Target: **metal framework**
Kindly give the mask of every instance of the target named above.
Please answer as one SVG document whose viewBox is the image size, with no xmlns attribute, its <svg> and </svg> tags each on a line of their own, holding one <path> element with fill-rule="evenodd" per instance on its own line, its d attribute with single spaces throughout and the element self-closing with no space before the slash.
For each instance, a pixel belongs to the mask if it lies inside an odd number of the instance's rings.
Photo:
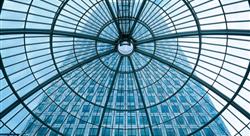
<svg viewBox="0 0 250 136">
<path fill-rule="evenodd" d="M 57 105 L 53 112 L 60 108 L 60 114 L 73 117 L 77 120 L 82 121 L 98 129 L 96 135 L 101 135 L 101 129 L 115 129 L 104 124 L 106 115 L 123 113 L 127 114 L 139 112 L 145 115 L 147 124 L 142 127 L 137 126 L 138 130 L 150 129 L 148 135 L 155 135 L 154 128 L 159 125 L 163 125 L 166 121 L 162 120 L 156 124 L 152 123 L 149 111 L 153 108 L 168 102 L 188 88 L 199 95 L 196 89 L 189 86 L 190 83 L 206 90 L 206 93 L 193 103 L 188 105 L 188 109 L 170 119 L 175 121 L 181 114 L 187 114 L 197 105 L 203 108 L 209 117 L 203 124 L 196 124 L 196 129 L 191 129 L 186 135 L 193 135 L 207 128 L 211 128 L 212 123 L 221 126 L 215 121 L 221 118 L 229 129 L 231 135 L 245 135 L 250 133 L 250 21 L 250 2 L 246 0 L 234 0 L 230 1 L 214 0 L 97 0 L 29 0 L 25 1 L 19 0 L 4 0 L 0 2 L 1 24 L 0 34 L 1 52 L 0 60 L 1 74 L 1 93 L 0 134 L 23 134 L 28 131 L 27 122 L 30 118 L 34 119 L 33 124 L 37 123 L 57 134 L 64 135 L 61 130 L 56 128 L 54 123 L 48 123 L 47 118 L 43 118 L 43 112 L 53 105 Z M 77 97 L 79 103 L 88 103 L 99 109 L 100 115 L 100 121 L 95 123 L 84 120 L 76 114 L 72 112 L 74 108 L 68 110 L 61 105 L 67 98 L 58 101 L 52 94 L 59 90 L 63 90 L 73 97 L 68 101 L 69 106 Z M 121 93 L 127 94 L 133 91 L 141 101 L 134 108 L 125 108 L 130 105 L 125 103 L 124 107 L 111 104 L 110 99 Z M 88 88 L 89 83 L 94 83 L 96 87 L 103 92 L 101 97 L 102 101 L 98 102 L 87 93 L 87 89 L 81 94 L 77 88 Z M 123 41 L 131 41 L 135 47 L 133 53 L 127 56 L 118 53 L 118 45 Z M 176 81 L 168 75 L 175 75 L 181 84 L 171 94 L 164 86 L 163 78 L 170 82 Z M 216 115 L 210 114 L 208 109 L 199 104 L 208 96 L 216 107 Z M 154 92 L 154 97 L 159 97 L 159 100 L 153 103 L 148 102 L 147 88 L 161 88 L 165 93 Z M 131 82 L 134 86 L 127 89 L 121 90 L 118 85 L 123 76 Z M 50 104 L 38 113 L 40 101 L 48 101 Z M 126 131 L 130 129 L 126 127 L 122 130 Z M 182 127 L 177 121 L 177 126 Z M 72 107 L 76 107 L 77 103 Z"/>
</svg>

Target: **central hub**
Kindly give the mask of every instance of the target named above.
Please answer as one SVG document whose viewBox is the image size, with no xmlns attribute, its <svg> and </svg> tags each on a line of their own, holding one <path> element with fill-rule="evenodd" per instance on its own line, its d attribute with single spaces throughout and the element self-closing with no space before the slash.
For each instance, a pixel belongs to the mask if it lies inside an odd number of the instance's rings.
<svg viewBox="0 0 250 136">
<path fill-rule="evenodd" d="M 125 55 L 129 55 L 133 52 L 134 48 L 133 44 L 131 42 L 127 41 L 122 41 L 122 43 L 121 41 L 119 45 L 118 43 L 118 50 L 120 54 Z"/>
</svg>

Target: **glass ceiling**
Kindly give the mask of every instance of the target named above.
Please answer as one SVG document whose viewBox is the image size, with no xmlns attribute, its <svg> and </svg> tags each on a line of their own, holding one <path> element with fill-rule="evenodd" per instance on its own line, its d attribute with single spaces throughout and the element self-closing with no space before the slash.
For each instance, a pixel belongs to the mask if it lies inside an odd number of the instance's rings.
<svg viewBox="0 0 250 136">
<path fill-rule="evenodd" d="M 223 135 L 250 135 L 250 2 L 246 0 L 4 0 L 0 1 L 1 15 L 0 21 L 1 27 L 0 33 L 1 53 L 1 75 L 0 134 L 47 135 L 80 135 L 84 134 L 95 135 Z"/>
</svg>

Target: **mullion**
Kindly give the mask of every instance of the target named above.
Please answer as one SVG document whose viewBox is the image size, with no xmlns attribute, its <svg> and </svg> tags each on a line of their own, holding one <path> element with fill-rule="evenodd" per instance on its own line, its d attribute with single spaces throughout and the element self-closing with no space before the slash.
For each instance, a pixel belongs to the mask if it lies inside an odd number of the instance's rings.
<svg viewBox="0 0 250 136">
<path fill-rule="evenodd" d="M 150 13 L 150 12 L 146 12 L 146 9 L 149 11 L 151 10 L 154 11 L 154 7 L 153 10 L 152 9 L 152 8 L 154 4 L 151 2 L 145 2 L 145 5 L 141 12 L 142 12 L 140 16 L 141 16 L 140 19 L 141 20 L 144 22 L 148 21 L 146 19 L 153 14 Z M 146 0 L 142 0 L 144 1 Z"/>
<path fill-rule="evenodd" d="M 42 90 L 40 94 L 39 94 L 32 100 L 27 104 L 29 104 L 30 103 L 37 98 L 41 96 L 39 95 L 45 94 L 47 98 L 48 98 L 53 102 L 52 98 L 43 90 Z M 55 83 L 51 84 L 48 88 L 52 87 L 54 85 L 57 83 L 59 83 L 60 80 L 57 80 Z M 42 110 L 41 112 L 39 116 L 40 116 L 49 108 L 44 108 L 43 112 Z M 57 87 L 57 90 L 56 88 L 52 94 L 56 92 L 60 87 L 61 86 Z M 33 110 L 33 111 L 37 110 L 37 109 L 39 105 L 37 105 Z M 47 106 L 48 107 L 53 104 L 51 103 L 45 106 Z M 37 120 L 33 120 L 33 121 L 32 125 L 35 121 Z M 56 102 L 55 104 L 59 107 Z M 28 129 L 26 128 L 24 132 Z M 63 84 L 60 85 L 63 86 Z M 47 120 L 46 118 L 45 121 Z"/>
<path fill-rule="evenodd" d="M 219 100 L 209 93 L 209 91 L 206 91 L 206 94 L 209 95 L 210 98 L 212 98 L 217 101 L 220 105 L 224 106 L 220 100 Z M 238 118 L 229 108 L 227 110 L 232 114 L 240 121 L 245 125 L 245 123 Z M 232 126 L 230 127 L 233 127 L 235 130 L 236 131 L 238 130 L 233 126 L 231 124 L 223 115 L 221 115 L 227 122 L 228 123 Z M 216 110 L 216 108 L 210 103 L 208 103 L 208 104 Z M 192 80 L 190 82 L 194 83 L 196 85 L 198 84 Z M 202 87 L 198 86 L 196 86 L 200 88 Z M 206 99 L 203 100 L 208 101 Z M 197 94 L 200 96 L 198 93 Z"/>
<path fill-rule="evenodd" d="M 74 90 L 78 87 L 77 86 L 73 88 L 71 89 Z M 76 95 L 72 98 L 72 102 L 73 100 L 76 96 Z M 68 113 L 68 115 L 65 119 L 66 121 L 66 119 L 69 115 Z M 72 109 L 70 110 L 73 110 L 73 106 Z M 97 93 L 97 91 L 94 92 Z M 72 111 L 68 112 L 71 113 L 71 112 Z M 72 78 L 74 78 L 73 76 Z M 74 117 L 76 117 L 75 115 Z M 80 72 L 79 71 L 79 73 L 80 73 Z M 73 92 L 74 92 L 75 91 L 73 91 Z M 95 95 L 95 94 L 94 93 L 94 95 Z M 75 105 L 74 104 L 74 106 L 75 106 Z M 79 109 L 80 111 L 80 108 Z M 70 123 L 70 125 L 71 125 L 71 124 Z M 95 125 L 95 124 L 94 123 L 94 125 Z"/>
<path fill-rule="evenodd" d="M 78 67 L 85 64 L 85 63 L 89 63 L 89 61 L 96 59 L 97 56 L 93 56 L 95 57 L 92 57 L 81 62 L 80 63 L 70 67 L 62 71 L 61 71 L 60 75 L 59 73 L 46 80 L 46 81 L 40 84 L 31 90 L 29 91 L 31 92 L 29 92 L 22 97 L 19 98 L 23 100 L 21 101 L 24 101 L 35 93 L 37 89 L 41 88 L 49 84 L 49 81 L 52 80 L 52 81 L 56 79 L 61 75 L 65 74 Z M 102 55 L 99 54 L 99 57 L 104 56 L 111 53 L 112 52 L 114 51 L 112 50 L 110 51 L 109 51 L 102 53 Z M 22 102 L 18 101 L 13 105 L 17 105 L 21 103 Z M 12 110 L 11 108 L 10 110 Z"/>
<path fill-rule="evenodd" d="M 202 100 L 204 100 L 208 103 L 209 103 L 210 106 L 210 102 L 207 102 L 206 99 L 202 98 L 205 96 L 203 96 L 198 100 L 200 101 L 196 101 L 195 104 L 192 105 L 192 104 L 187 101 L 190 106 L 189 110 L 190 109 L 192 108 L 193 109 L 195 110 L 196 109 L 191 107 L 196 106 L 194 105 L 199 104 L 205 111 L 210 117 L 211 117 L 211 116 L 207 110 L 206 108 L 203 108 L 203 106 L 202 106 L 198 103 Z M 175 75 L 177 74 L 173 74 L 170 70 L 170 74 L 171 73 L 179 79 L 179 81 L 182 81 L 182 79 L 177 76 Z M 199 95 L 200 97 L 199 93 L 197 93 L 191 86 L 190 88 L 197 94 L 195 95 Z M 187 93 L 190 97 L 188 98 L 194 98 L 188 93 Z M 175 86 L 171 84 L 173 83 L 169 82 L 174 88 L 175 88 Z M 180 98 L 176 97 L 178 101 L 180 100 L 178 99 Z M 186 109 L 184 107 L 183 105 L 183 109 Z M 198 127 L 197 121 L 196 124 Z M 213 131 L 209 126 L 208 127 Z M 182 89 L 187 90 L 185 88 Z M 183 84 L 185 82 L 184 80 Z M 183 96 L 182 93 L 181 95 Z M 213 107 L 212 104 L 211 106 Z M 215 110 L 217 111 L 216 108 Z M 200 117 L 199 113 L 198 114 Z M 203 118 L 202 120 L 204 121 Z M 219 126 L 217 123 L 216 124 Z M 196 113 L 195 115 L 197 115 Z M 206 96 L 206 93 L 205 94 Z"/>
<path fill-rule="evenodd" d="M 144 19 L 143 17 L 142 20 L 148 24 L 149 24 L 150 27 L 150 23 L 151 21 L 149 20 L 155 21 L 158 17 L 162 17 L 160 16 L 164 13 L 158 14 L 159 13 L 161 9 L 159 7 L 157 11 L 156 10 L 157 6 L 155 5 L 153 5 L 155 4 L 151 2 L 151 5 L 149 9 L 147 10 L 151 11 L 150 10 L 155 13 L 152 15 L 149 11 L 146 17 L 146 14 Z M 153 9 L 150 8 L 154 7 L 153 8 Z"/>
<path fill-rule="evenodd" d="M 148 122 L 148 123 L 150 130 L 152 136 L 154 136 L 151 123 L 148 111 L 146 105 L 143 95 L 143 93 L 142 93 L 139 81 L 137 77 L 137 75 L 135 71 L 133 63 L 130 57 L 128 57 L 130 64 L 132 68 L 134 74 L 134 78 L 135 78 L 138 89 L 139 92 L 142 100 L 143 105 L 145 112 Z"/>
<path fill-rule="evenodd" d="M 42 10 L 45 11 L 49 12 L 54 13 L 54 11 L 47 9 L 46 9 L 42 7 L 37 6 L 32 4 L 33 5 L 26 3 L 14 0 L 11 1 L 17 3 L 24 5 L 28 5 L 26 6 L 37 8 Z M 17 12 L 19 12 L 18 10 Z M 25 11 L 25 13 L 26 13 L 26 12 Z"/>
<path fill-rule="evenodd" d="M 191 76 L 191 78 L 197 81 L 211 90 L 222 98 L 226 101 L 229 102 L 230 100 L 230 98 L 229 98 L 218 90 L 212 86 L 208 84 L 206 84 L 206 82 L 195 75 L 194 74 L 190 74 L 189 72 L 184 69 L 180 67 L 175 64 L 174 65 L 169 63 L 169 62 L 157 57 L 158 56 L 150 55 L 149 54 L 144 52 L 145 51 L 137 50 L 137 52 L 141 52 L 139 53 L 146 55 L 144 56 L 149 56 L 163 63 L 171 66 L 180 71 L 184 74 L 188 76 Z M 246 111 L 240 106 L 236 103 L 232 102 L 231 101 L 231 105 L 247 117 L 249 118 L 249 115 L 247 111 Z M 203 125 L 202 127 L 198 129 L 193 132 L 191 133 L 193 133 L 206 126 Z M 212 118 L 214 119 L 220 115 L 218 114 L 217 113 L 216 117 Z M 244 80 L 241 82 L 245 82 L 245 78 Z M 207 123 L 207 124 L 211 122 L 211 120 Z M 225 107 L 222 109 L 225 110 Z M 234 97 L 236 96 L 234 93 Z M 230 105 L 228 104 L 227 104 L 228 106 Z M 220 112 L 222 112 L 221 110 Z"/>
<path fill-rule="evenodd" d="M 98 127 L 97 135 L 98 135 L 100 134 L 101 126 L 102 125 L 105 114 L 106 109 L 109 101 L 109 99 L 112 93 L 113 88 L 115 84 L 115 81 L 117 81 L 116 78 L 117 78 L 117 74 L 118 74 L 121 63 L 123 59 L 123 58 L 122 56 L 119 60 L 117 67 L 112 80 L 109 90 L 107 96 L 103 110 L 101 115 L 101 119 L 99 124 Z"/>
<path fill-rule="evenodd" d="M 177 118 L 183 114 L 187 112 L 189 110 L 191 110 L 191 109 L 190 107 L 187 111 L 186 109 L 186 112 L 183 112 L 176 116 L 172 110 L 171 114 L 172 113 L 174 117 L 166 121 L 162 122 L 162 123 L 166 124 L 164 123 L 172 120 L 173 120 Z M 166 81 L 170 82 L 168 83 L 170 84 L 175 88 L 177 87 L 175 86 L 168 80 L 167 79 L 165 76 L 163 77 Z M 169 95 L 171 96 L 167 99 L 171 99 L 173 97 L 177 95 Z M 186 119 L 183 120 L 186 122 L 186 124 L 190 124 L 187 122 L 186 121 Z M 173 74 L 171 75 L 176 75 L 172 73 L 170 69 L 169 71 L 171 73 Z M 187 125 L 190 130 L 191 130 L 190 126 L 188 125 Z M 175 89 L 179 91 L 178 92 L 182 90 L 179 89 Z M 163 82 L 166 86 L 166 83 L 162 81 L 162 84 Z M 182 104 L 183 109 L 185 109 L 183 105 Z M 191 117 L 192 115 L 188 112 Z M 175 121 L 180 122 L 178 120 Z M 178 78 L 177 75 L 176 77 Z M 174 82 L 173 79 L 172 81 Z M 178 98 L 177 100 L 179 101 Z M 197 121 L 196 124 L 197 126 Z M 168 75 L 167 73 L 166 75 Z M 178 124 L 180 124 L 179 122 Z M 166 102 L 167 104 L 167 101 Z"/>
<path fill-rule="evenodd" d="M 175 119 L 177 118 L 175 117 L 178 117 L 183 114 L 184 114 L 184 112 L 179 114 L 179 115 L 176 116 L 172 110 L 171 114 L 172 112 L 173 118 L 166 121 L 165 119 L 162 123 L 158 123 L 161 124 L 166 124 L 164 123 Z M 161 77 L 163 78 L 168 81 L 170 85 L 171 84 L 175 89 L 176 87 L 177 86 L 175 86 L 170 82 L 169 82 L 170 81 L 166 79 L 165 75 L 169 76 L 168 75 L 166 72 L 163 76 L 164 77 Z M 175 96 L 177 95 L 170 95 L 168 99 L 170 99 Z M 166 82 L 163 82 L 163 79 L 162 79 L 161 80 L 161 82 L 165 84 L 167 87 Z M 168 71 L 166 71 L 172 73 L 171 70 L 171 66 Z M 180 121 L 176 120 L 177 123 L 179 124 L 181 123 L 178 123 Z M 187 125 L 190 130 L 191 130 L 190 126 L 188 125 Z M 183 103 L 182 105 L 183 109 L 184 109 Z M 161 84 L 162 90 L 164 87 L 163 88 Z M 181 91 L 177 89 L 176 89 L 176 90 Z M 185 118 L 184 121 L 186 121 Z M 173 125 L 172 122 L 171 125 Z M 181 127 L 182 129 L 181 125 L 179 125 Z M 173 79 L 172 81 L 174 82 Z M 171 107 L 170 110 L 172 109 Z M 189 114 L 191 117 L 190 113 Z M 187 121 L 186 123 L 188 124 Z M 174 73 L 173 75 L 175 75 Z M 181 103 L 180 101 L 179 103 Z M 166 102 L 167 104 L 167 101 Z"/>
</svg>

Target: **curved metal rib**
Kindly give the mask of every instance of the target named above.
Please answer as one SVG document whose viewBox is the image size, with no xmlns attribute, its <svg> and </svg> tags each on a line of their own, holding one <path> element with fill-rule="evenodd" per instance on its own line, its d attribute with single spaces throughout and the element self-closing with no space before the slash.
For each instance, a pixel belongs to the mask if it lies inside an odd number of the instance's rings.
<svg viewBox="0 0 250 136">
<path fill-rule="evenodd" d="M 113 11 L 109 1 L 107 0 L 105 0 L 105 2 L 111 14 L 112 19 L 115 21 L 115 24 L 117 28 L 119 35 L 123 34 L 122 33 L 121 28 L 120 30 L 120 26 L 118 22 L 118 21 L 115 16 L 114 11 Z"/>
<path fill-rule="evenodd" d="M 0 31 L 0 35 L 4 35 L 19 34 L 49 34 L 53 33 L 51 34 L 56 35 L 68 36 L 72 37 L 81 38 L 93 40 L 105 43 L 114 44 L 115 42 L 108 39 L 97 37 L 85 34 L 80 33 L 76 33 L 64 31 L 53 30 L 45 29 L 1 29 Z"/>
<path fill-rule="evenodd" d="M 141 16 L 142 11 L 146 4 L 146 1 L 148 0 L 143 0 L 143 1 L 137 14 L 132 26 L 129 32 L 129 34 L 132 38 L 131 34 L 132 35 L 137 22 L 138 21 L 140 16 Z"/>
<path fill-rule="evenodd" d="M 199 35 L 198 31 L 188 31 L 190 32 L 173 33 L 165 35 L 159 36 L 157 36 L 154 38 L 145 39 L 137 42 L 136 44 L 138 45 L 139 44 L 148 43 L 153 42 L 159 40 L 169 39 L 182 37 L 193 36 Z M 238 30 L 231 29 L 227 30 L 202 30 L 200 33 L 200 35 L 231 35 L 246 36 L 250 36 L 250 31 L 246 30 Z"/>
<path fill-rule="evenodd" d="M 112 92 L 115 81 L 116 78 L 119 71 L 120 66 L 123 59 L 123 58 L 122 56 L 119 60 L 116 70 L 114 74 L 112 82 L 108 91 L 107 99 L 106 99 L 103 111 L 102 113 L 100 122 L 99 122 L 97 134 L 98 136 L 100 134 L 101 126 L 103 122 L 104 117 L 106 110 L 109 100 L 110 96 Z"/>
<path fill-rule="evenodd" d="M 62 76 L 60 75 L 64 75 L 71 71 L 88 63 L 89 63 L 94 60 L 100 57 L 102 57 L 110 54 L 114 52 L 114 50 L 109 50 L 111 51 L 108 51 L 101 53 L 98 55 L 91 57 L 90 58 L 83 61 L 66 69 L 60 73 L 59 73 L 55 75 L 50 78 L 33 89 L 26 94 L 22 97 L 21 96 L 21 101 L 25 101 L 27 99 L 39 90 L 41 89 L 52 82 L 60 77 Z M 17 106 L 21 103 L 19 100 L 18 100 L 13 103 L 7 108 L 1 112 L 0 117 L 1 118 L 2 118 Z"/>
<path fill-rule="evenodd" d="M 230 102 L 231 99 L 229 98 L 220 91 L 212 86 L 210 85 L 206 82 L 195 75 L 194 74 L 190 74 L 189 72 L 182 68 L 167 61 L 161 58 L 146 52 L 138 49 L 136 49 L 137 52 L 141 54 L 152 58 L 156 60 L 173 68 L 179 71 L 195 80 L 200 83 L 219 96 L 224 100 L 227 102 Z M 231 102 L 231 105 L 239 111 L 246 117 L 249 119 L 250 119 L 250 113 L 249 113 L 243 108 L 241 106 L 234 102 Z"/>
<path fill-rule="evenodd" d="M 132 62 L 131 57 L 128 57 L 131 67 L 133 71 L 137 86 L 142 100 L 143 106 L 145 110 L 146 115 L 148 122 L 150 130 L 151 136 L 155 136 L 154 135 L 152 127 L 152 124 L 151 124 L 149 115 L 148 110 L 146 107 L 147 107 L 144 99 L 143 94 L 141 90 L 140 84 L 136 73 L 135 70 L 134 66 Z"/>
</svg>

